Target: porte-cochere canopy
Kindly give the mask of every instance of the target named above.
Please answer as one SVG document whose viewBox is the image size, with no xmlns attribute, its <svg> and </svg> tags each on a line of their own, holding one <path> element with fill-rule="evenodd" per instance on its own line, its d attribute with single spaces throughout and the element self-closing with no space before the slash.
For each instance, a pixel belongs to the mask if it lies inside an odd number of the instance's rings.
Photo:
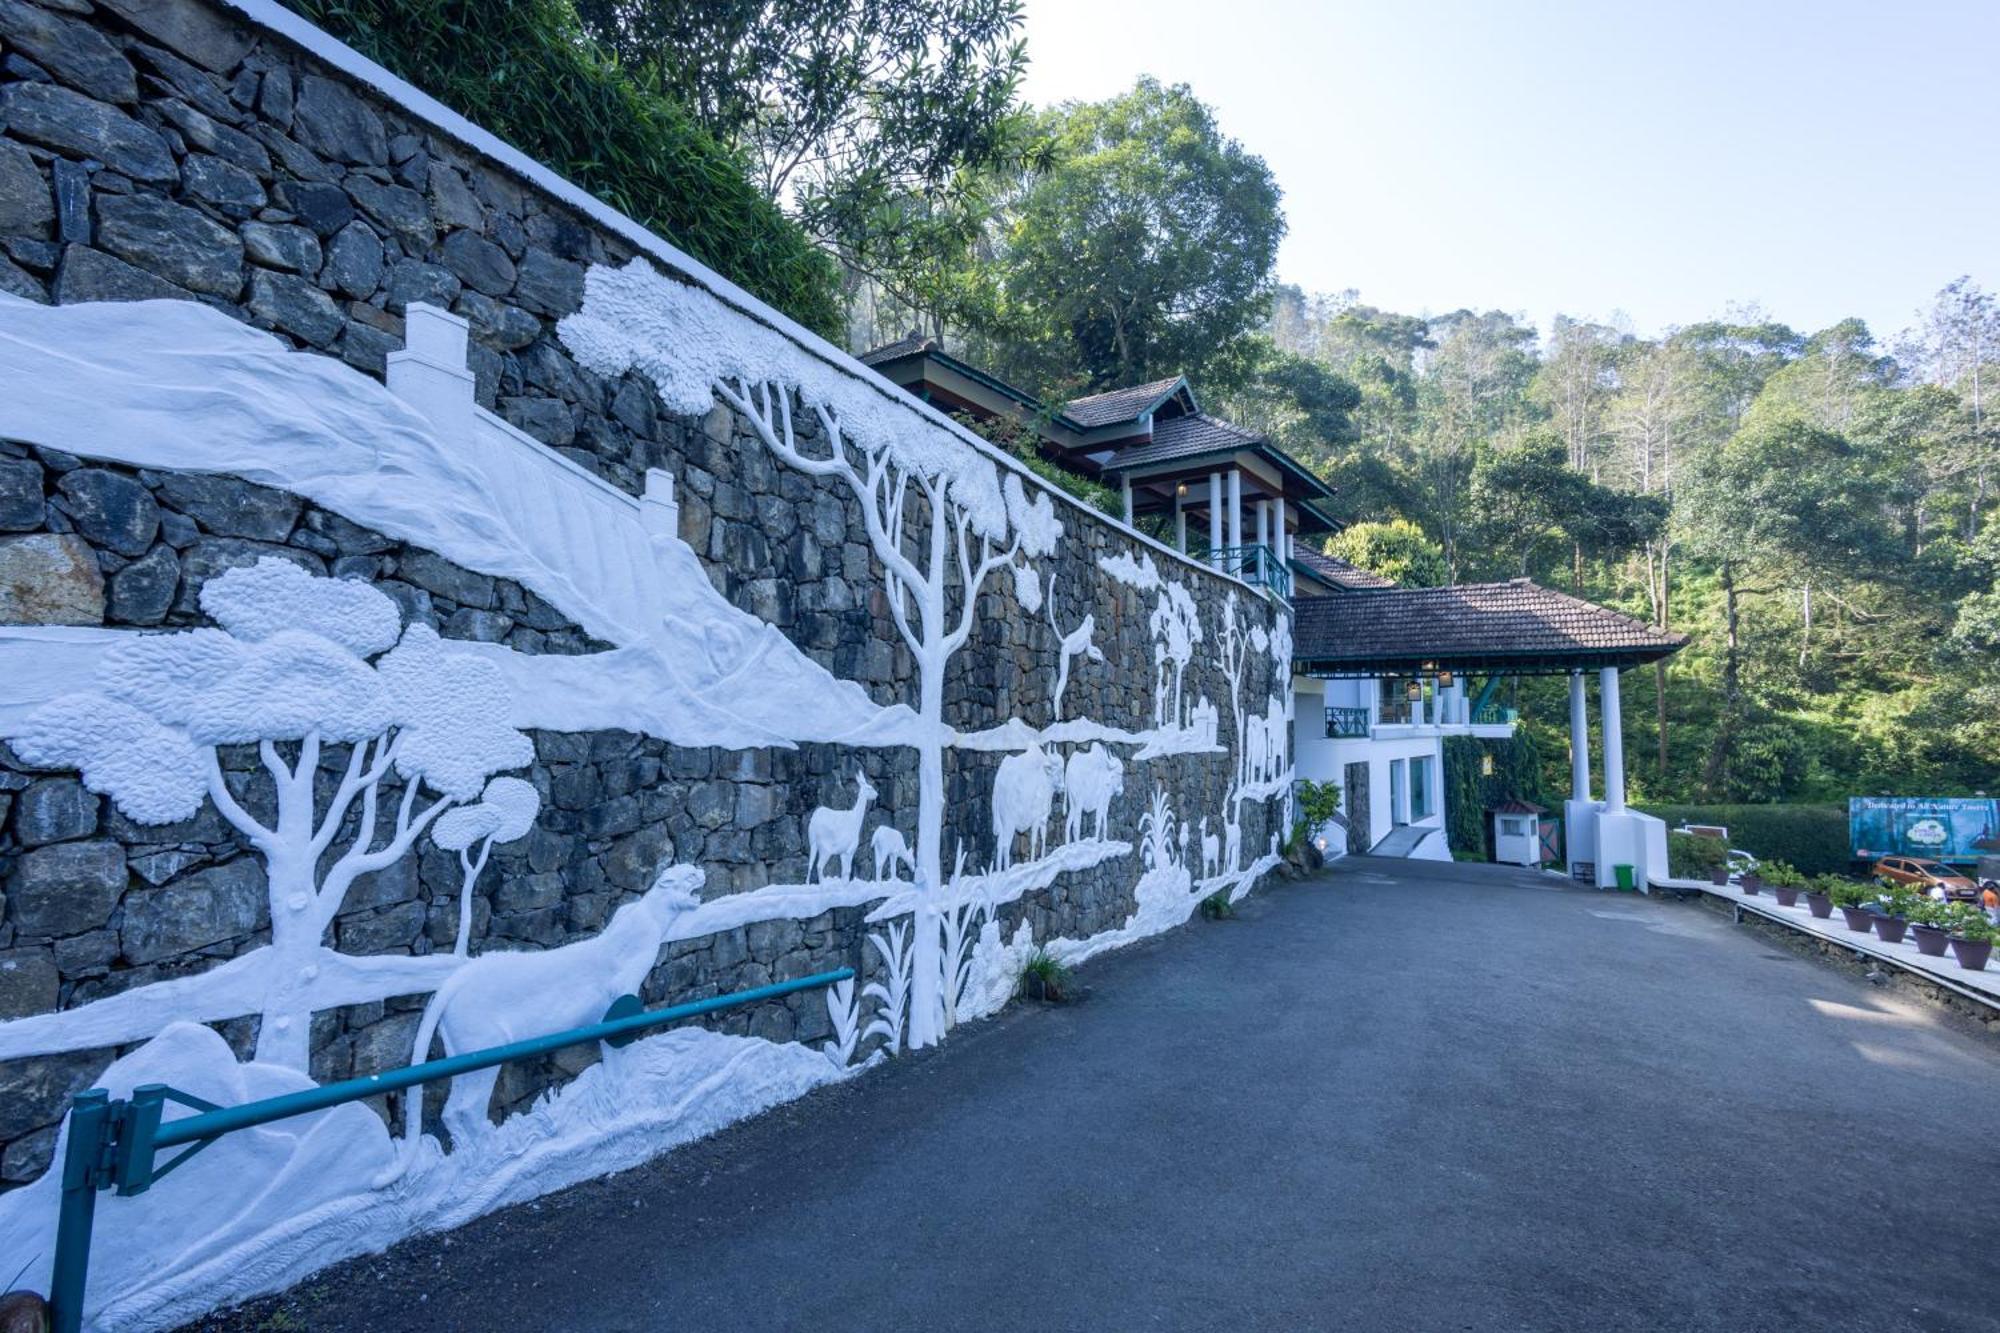
<svg viewBox="0 0 2000 1333">
<path fill-rule="evenodd" d="M 1520 578 L 1511 581 L 1409 589 L 1374 580 L 1382 586 L 1357 586 L 1352 580 L 1331 581 L 1327 594 L 1295 599 L 1294 654 L 1298 672 L 1321 676 L 1384 676 L 1425 673 L 1439 669 L 1524 675 L 1643 665 L 1669 655 L 1686 645 L 1687 637 L 1657 629 L 1626 615 Z"/>
</svg>

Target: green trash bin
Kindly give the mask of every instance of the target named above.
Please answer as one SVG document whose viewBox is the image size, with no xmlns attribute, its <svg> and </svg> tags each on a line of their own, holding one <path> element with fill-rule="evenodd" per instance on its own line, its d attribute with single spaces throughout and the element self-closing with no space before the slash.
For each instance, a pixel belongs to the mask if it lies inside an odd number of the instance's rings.
<svg viewBox="0 0 2000 1333">
<path fill-rule="evenodd" d="M 1636 887 L 1635 866 L 1627 864 L 1619 864 L 1614 866 L 1615 881 L 1617 889 L 1621 891 L 1634 891 Z"/>
</svg>

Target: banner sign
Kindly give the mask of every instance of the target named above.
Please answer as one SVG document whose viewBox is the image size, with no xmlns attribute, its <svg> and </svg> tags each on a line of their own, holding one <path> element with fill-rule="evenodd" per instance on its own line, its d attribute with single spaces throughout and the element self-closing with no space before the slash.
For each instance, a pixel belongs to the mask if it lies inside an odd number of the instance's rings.
<svg viewBox="0 0 2000 1333">
<path fill-rule="evenodd" d="M 1963 798 L 1855 797 L 1849 799 L 1850 844 L 1855 860 L 1870 860 L 1889 855 L 1919 856 L 1954 861 L 1974 861 L 1982 854 L 2000 853 L 2000 801 L 1987 797 Z"/>
</svg>

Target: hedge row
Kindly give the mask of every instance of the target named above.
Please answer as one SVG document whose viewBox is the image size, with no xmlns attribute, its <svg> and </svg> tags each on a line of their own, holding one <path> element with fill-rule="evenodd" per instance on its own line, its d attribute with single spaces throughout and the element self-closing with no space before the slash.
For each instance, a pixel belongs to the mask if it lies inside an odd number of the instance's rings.
<svg viewBox="0 0 2000 1333">
<path fill-rule="evenodd" d="M 1844 804 L 1727 804 L 1719 805 L 1649 805 L 1643 811 L 1663 819 L 1671 829 L 1685 824 L 1719 824 L 1729 830 L 1728 846 L 1750 852 L 1761 860 L 1781 859 L 1807 875 L 1847 871 L 1850 861 L 1848 811 Z"/>
<path fill-rule="evenodd" d="M 700 127 L 677 103 L 631 82 L 616 63 L 587 40 L 569 0 L 283 0 L 290 8 L 587 191 L 661 234 L 700 261 L 819 333 L 837 339 L 843 330 L 838 275 L 833 260 L 751 184 L 743 160 Z"/>
</svg>

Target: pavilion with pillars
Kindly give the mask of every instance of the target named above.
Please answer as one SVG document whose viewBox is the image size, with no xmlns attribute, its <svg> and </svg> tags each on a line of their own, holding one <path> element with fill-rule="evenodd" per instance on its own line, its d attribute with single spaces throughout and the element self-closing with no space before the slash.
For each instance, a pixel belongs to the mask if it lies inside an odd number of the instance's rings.
<svg viewBox="0 0 2000 1333">
<path fill-rule="evenodd" d="M 1048 405 L 943 351 L 936 340 L 915 333 L 862 355 L 862 361 L 902 388 L 937 407 L 981 420 L 1011 420 L 1035 431 L 1045 457 L 1121 493 L 1125 521 L 1154 520 L 1180 550 L 1255 584 L 1289 596 L 1295 542 L 1332 532 L 1339 524 L 1321 508 L 1333 499 L 1334 489 L 1267 438 L 1203 411 L 1186 377 L 1177 376 Z"/>
<path fill-rule="evenodd" d="M 1564 858 L 1571 875 L 1608 888 L 1617 882 L 1619 866 L 1630 867 L 1637 885 L 1667 873 L 1664 824 L 1627 806 L 1619 683 L 1622 670 L 1655 662 L 1679 650 L 1688 640 L 1599 605 L 1525 580 L 1407 589 L 1323 556 L 1306 556 L 1301 561 L 1301 594 L 1294 601 L 1294 686 L 1299 776 L 1354 785 L 1350 766 L 1388 763 L 1391 809 L 1364 834 L 1372 851 L 1381 827 L 1418 826 L 1422 815 L 1410 803 L 1415 780 L 1395 781 L 1394 766 L 1431 762 L 1431 748 L 1449 736 L 1510 737 L 1514 720 L 1492 704 L 1497 685 L 1507 677 L 1561 675 L 1568 677 L 1572 782 L 1563 817 Z M 1603 797 L 1592 796 L 1588 693 L 1593 674 L 1599 699 Z M 1314 703 L 1324 707 L 1326 740 L 1306 736 Z"/>
</svg>

